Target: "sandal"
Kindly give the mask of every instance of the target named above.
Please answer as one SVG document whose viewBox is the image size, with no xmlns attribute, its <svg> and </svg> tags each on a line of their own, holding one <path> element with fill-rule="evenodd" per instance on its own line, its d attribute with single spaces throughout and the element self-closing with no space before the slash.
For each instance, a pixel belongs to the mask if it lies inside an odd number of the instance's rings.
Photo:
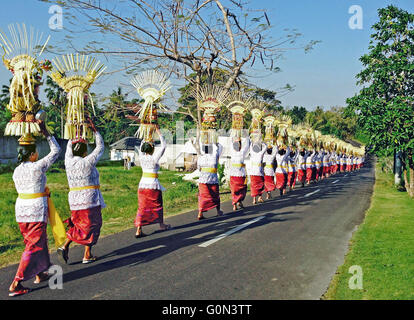
<svg viewBox="0 0 414 320">
<path fill-rule="evenodd" d="M 16 297 L 22 295 L 23 295 L 30 292 L 31 290 L 32 289 L 22 287 L 21 289 L 10 292 L 9 293 L 9 297 Z"/>
<path fill-rule="evenodd" d="M 62 247 L 61 247 L 57 249 L 57 253 L 60 260 L 66 264 L 67 264 L 68 258 L 68 252 L 69 250 Z"/>
<path fill-rule="evenodd" d="M 83 264 L 87 264 L 95 262 L 97 259 L 97 258 L 98 257 L 94 256 L 88 259 L 85 259 L 85 257 L 82 261 Z"/>
</svg>

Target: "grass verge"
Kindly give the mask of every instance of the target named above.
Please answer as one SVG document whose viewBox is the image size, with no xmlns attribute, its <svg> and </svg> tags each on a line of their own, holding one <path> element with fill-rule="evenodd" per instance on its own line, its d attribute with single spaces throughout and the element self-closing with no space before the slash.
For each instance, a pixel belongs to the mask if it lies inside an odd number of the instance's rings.
<svg viewBox="0 0 414 320">
<path fill-rule="evenodd" d="M 414 200 L 409 197 L 407 193 L 397 191 L 393 184 L 393 175 L 382 171 L 379 165 L 376 165 L 376 180 L 371 204 L 364 221 L 352 237 L 348 253 L 345 258 L 345 263 L 339 267 L 327 291 L 321 299 L 348 300 L 399 300 L 414 299 Z M 349 272 L 349 268 L 356 265 L 362 267 L 362 289 L 350 289 L 349 282 L 353 275 Z"/>
</svg>

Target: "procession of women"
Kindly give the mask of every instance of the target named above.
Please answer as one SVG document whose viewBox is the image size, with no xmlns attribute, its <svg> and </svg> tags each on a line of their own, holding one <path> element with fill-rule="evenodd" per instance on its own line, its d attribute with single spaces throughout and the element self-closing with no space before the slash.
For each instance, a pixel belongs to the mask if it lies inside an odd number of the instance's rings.
<svg viewBox="0 0 414 320">
<path fill-rule="evenodd" d="M 18 164 L 13 174 L 13 179 L 18 195 L 15 206 L 16 219 L 26 246 L 15 276 L 9 288 L 9 296 L 25 295 L 31 290 L 21 284 L 34 278 L 36 284 L 50 279 L 47 271 L 51 265 L 47 236 L 47 224 L 50 224 L 59 258 L 66 264 L 70 259 L 70 246 L 73 242 L 84 246 L 83 264 L 90 264 L 100 259 L 93 254 L 93 247 L 98 244 L 102 223 L 102 210 L 107 206 L 100 188 L 100 176 L 96 167 L 104 151 L 104 140 L 93 123 L 94 105 L 89 90 L 93 84 L 105 71 L 105 66 L 93 57 L 79 54 L 67 54 L 50 60 L 39 60 L 50 38 L 44 40 L 23 24 L 9 27 L 10 34 L 1 33 L 0 41 L 3 52 L 3 63 L 13 76 L 10 87 L 10 101 L 7 107 L 12 116 L 6 127 L 5 135 L 18 137 L 19 146 L 16 152 Z M 268 111 L 262 102 L 242 91 L 223 88 L 213 83 L 197 85 L 190 93 L 203 115 L 196 138 L 191 141 L 197 151 L 198 191 L 198 220 L 206 219 L 204 212 L 215 210 L 218 216 L 242 212 L 250 191 L 251 205 L 258 205 L 275 197 L 282 197 L 296 188 L 313 184 L 332 175 L 359 170 L 364 165 L 365 147 L 356 147 L 333 136 L 323 134 L 306 123 L 294 125 L 287 115 Z M 146 70 L 132 78 L 131 82 L 142 101 L 137 115 L 139 122 L 137 137 L 141 139 L 139 150 L 139 164 L 142 169 L 142 176 L 137 178 L 137 214 L 130 227 L 135 227 L 135 239 L 146 237 L 143 227 L 157 223 L 161 230 L 167 231 L 174 227 L 164 222 L 163 194 L 165 190 L 158 179 L 160 163 L 166 148 L 166 142 L 157 123 L 157 114 L 167 110 L 162 101 L 171 85 L 167 75 L 158 70 Z M 68 200 L 71 216 L 63 222 L 50 196 L 53 191 L 47 187 L 47 171 L 57 159 L 62 150 L 46 125 L 47 114 L 42 110 L 38 95 L 44 73 L 49 73 L 52 80 L 66 93 L 67 103 L 64 115 L 64 139 L 68 140 L 65 152 L 65 168 L 68 184 Z M 227 108 L 232 115 L 230 161 L 227 168 L 232 199 L 232 212 L 224 212 L 221 205 L 218 169 L 223 147 L 218 141 L 218 114 L 222 108 Z M 46 138 L 50 148 L 49 154 L 40 159 L 36 147 L 36 140 Z M 96 143 L 95 149 L 88 154 L 88 144 Z M 159 139 L 160 145 L 154 146 Z"/>
</svg>

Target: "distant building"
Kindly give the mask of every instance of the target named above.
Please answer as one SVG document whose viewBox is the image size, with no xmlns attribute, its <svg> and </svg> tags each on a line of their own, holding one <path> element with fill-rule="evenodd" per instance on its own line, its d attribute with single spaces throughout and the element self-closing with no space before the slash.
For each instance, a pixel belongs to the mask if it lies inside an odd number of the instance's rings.
<svg viewBox="0 0 414 320">
<path fill-rule="evenodd" d="M 131 160 L 134 164 L 138 159 L 137 150 L 136 150 L 140 145 L 141 143 L 141 139 L 134 137 L 126 137 L 110 145 L 110 158 L 112 161 L 123 160 L 127 158 L 129 156 Z"/>
</svg>

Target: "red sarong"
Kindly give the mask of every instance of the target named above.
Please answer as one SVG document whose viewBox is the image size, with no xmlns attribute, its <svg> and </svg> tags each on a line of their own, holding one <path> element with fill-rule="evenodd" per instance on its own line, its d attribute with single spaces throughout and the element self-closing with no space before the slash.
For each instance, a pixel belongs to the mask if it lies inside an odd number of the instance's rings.
<svg viewBox="0 0 414 320">
<path fill-rule="evenodd" d="M 19 227 L 24 239 L 25 247 L 15 278 L 16 281 L 25 281 L 34 277 L 40 273 L 48 270 L 51 265 L 48 248 L 47 231 L 47 223 L 43 222 L 35 222 L 31 223 L 19 223 Z"/>
<path fill-rule="evenodd" d="M 254 197 L 262 195 L 262 194 L 264 190 L 264 177 L 262 176 L 258 176 L 252 175 L 250 176 L 251 184 L 251 196 Z"/>
<path fill-rule="evenodd" d="M 351 171 L 352 166 L 350 165 L 346 165 L 346 171 L 349 172 Z"/>
<path fill-rule="evenodd" d="M 220 205 L 219 186 L 218 184 L 207 184 L 199 183 L 198 186 L 199 190 L 198 199 L 199 212 L 204 212 L 212 209 L 215 208 Z"/>
<path fill-rule="evenodd" d="M 345 172 L 346 170 L 346 164 L 342 164 L 344 165 L 341 165 L 341 172 Z"/>
<path fill-rule="evenodd" d="M 68 239 L 82 245 L 94 245 L 97 243 L 102 225 L 101 206 L 91 208 L 82 210 L 71 210 L 71 217 L 65 221 L 69 224 L 70 228 L 67 232 Z"/>
<path fill-rule="evenodd" d="M 154 189 L 138 189 L 138 208 L 136 217 L 134 223 L 136 227 L 158 223 L 163 223 L 163 206 L 162 191 Z"/>
<path fill-rule="evenodd" d="M 298 172 L 298 179 L 300 183 L 304 184 L 306 180 L 306 171 L 301 169 L 299 169 Z"/>
<path fill-rule="evenodd" d="M 316 181 L 319 177 L 322 177 L 323 169 L 324 167 L 322 166 L 318 168 L 316 166 L 315 171 L 315 177 Z"/>
<path fill-rule="evenodd" d="M 296 172 L 289 172 L 288 175 L 288 186 L 292 188 L 294 187 L 296 183 L 296 179 L 298 175 L 298 173 Z"/>
<path fill-rule="evenodd" d="M 276 173 L 276 188 L 280 190 L 281 189 L 285 189 L 287 184 L 287 180 L 288 174 L 284 173 Z"/>
<path fill-rule="evenodd" d="M 276 189 L 275 180 L 275 176 L 269 176 L 265 175 L 264 177 L 264 181 L 265 191 L 268 192 L 274 191 Z"/>
<path fill-rule="evenodd" d="M 312 181 L 313 172 L 313 168 L 307 168 L 306 171 L 306 182 L 309 183 L 310 183 L 311 179 Z"/>
<path fill-rule="evenodd" d="M 233 205 L 244 200 L 246 195 L 247 191 L 246 177 L 230 176 L 230 187 L 232 195 L 232 203 Z"/>
</svg>

